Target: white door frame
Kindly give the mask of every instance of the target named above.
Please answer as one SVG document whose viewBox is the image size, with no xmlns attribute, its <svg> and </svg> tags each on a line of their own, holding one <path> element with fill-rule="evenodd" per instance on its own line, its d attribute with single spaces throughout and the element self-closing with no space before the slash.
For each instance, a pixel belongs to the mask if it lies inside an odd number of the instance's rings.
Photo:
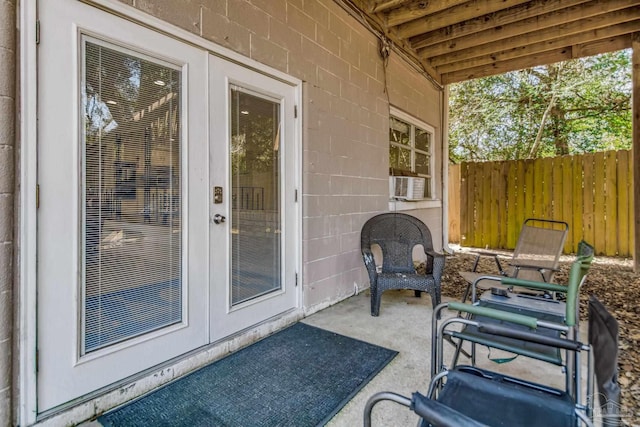
<svg viewBox="0 0 640 427">
<path fill-rule="evenodd" d="M 73 0 L 42 1 L 40 8 L 44 25 L 39 56 L 39 122 L 38 176 L 39 185 L 38 242 L 38 411 L 49 412 L 78 398 L 200 347 L 208 344 L 208 275 L 207 260 L 208 236 L 200 231 L 208 225 L 206 179 L 208 146 L 202 142 L 208 140 L 207 119 L 207 52 L 199 49 Z M 81 118 L 86 111 L 78 109 L 84 94 L 80 83 L 84 81 L 84 42 L 180 72 L 180 116 L 179 155 L 181 214 L 179 239 L 181 249 L 177 278 L 180 290 L 180 315 L 171 324 L 102 348 L 85 352 L 80 314 L 88 298 L 79 264 L 85 248 L 80 246 L 82 223 L 80 217 L 82 202 L 78 192 L 90 172 L 82 172 L 83 123 Z M 145 236 L 131 253 L 140 253 L 166 240 L 158 240 L 143 249 L 142 241 L 151 242 L 153 226 L 127 224 L 124 228 L 135 227 L 137 235 Z M 125 270 L 111 278 L 124 285 L 129 279 Z M 150 280 L 162 281 L 169 277 L 165 274 Z M 128 258 L 121 252 L 113 257 Z"/>
<path fill-rule="evenodd" d="M 289 255 L 295 253 L 295 216 L 288 213 L 295 210 L 295 180 L 288 180 L 290 171 L 295 168 L 295 123 L 299 121 L 295 117 L 295 103 L 294 88 L 290 85 L 217 57 L 211 54 L 209 58 L 210 128 L 210 193 L 214 186 L 223 186 L 224 192 L 222 204 L 210 204 L 210 282 L 211 290 L 210 335 L 213 342 L 257 324 L 255 320 L 262 321 L 284 313 L 298 306 L 296 299 L 297 294 L 295 272 L 297 267 Z M 279 234 L 275 234 L 280 240 L 280 289 L 231 307 L 231 261 L 231 248 L 230 229 L 233 225 L 230 164 L 231 150 L 231 102 L 229 90 L 232 85 L 258 98 L 276 103 L 279 107 L 280 118 L 279 179 L 278 186 L 281 193 L 278 208 L 281 229 Z M 217 225 L 213 220 L 214 214 L 223 214 L 228 220 Z M 223 251 L 217 251 L 215 247 L 223 247 Z"/>
<path fill-rule="evenodd" d="M 19 235 L 17 240 L 19 247 L 19 311 L 18 326 L 20 333 L 18 340 L 19 354 L 19 375 L 18 422 L 22 425 L 29 425 L 38 421 L 36 369 L 37 351 L 36 307 L 37 293 L 36 266 L 37 260 L 36 233 L 30 231 L 37 230 L 37 105 L 37 33 L 38 29 L 37 0 L 25 0 L 20 2 L 19 16 L 20 28 L 20 117 L 20 186 Z M 138 23 L 187 43 L 198 47 L 254 70 L 293 85 L 296 89 L 296 102 L 298 114 L 302 115 L 302 81 L 195 35 L 189 32 L 115 0 L 80 0 L 96 7 Z M 296 138 L 296 166 L 293 174 L 296 180 L 296 188 L 301 192 L 302 160 L 302 119 L 295 123 Z M 302 204 L 299 198 L 296 208 L 296 234 L 294 238 L 297 244 L 295 264 L 298 275 L 302 277 L 301 241 L 302 233 Z M 302 284 L 300 284 L 297 299 L 298 310 L 302 311 Z"/>
</svg>

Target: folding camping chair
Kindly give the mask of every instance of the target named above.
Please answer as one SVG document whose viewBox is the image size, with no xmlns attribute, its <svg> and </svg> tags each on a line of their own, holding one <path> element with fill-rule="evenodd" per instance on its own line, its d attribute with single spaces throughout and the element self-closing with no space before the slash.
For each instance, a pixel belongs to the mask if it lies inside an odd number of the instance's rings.
<svg viewBox="0 0 640 427">
<path fill-rule="evenodd" d="M 525 330 L 530 327 L 534 329 L 536 334 L 559 338 L 563 336 L 571 340 L 577 339 L 579 330 L 579 293 L 593 259 L 594 252 L 593 247 L 582 240 L 578 246 L 578 253 L 569 273 L 569 283 L 565 285 L 511 278 L 498 279 L 500 283 L 509 288 L 524 288 L 556 293 L 566 295 L 566 301 L 553 300 L 538 296 L 506 291 L 494 292 L 494 289 L 484 292 L 475 305 L 460 303 L 443 304 L 434 310 L 433 333 L 438 335 L 438 321 L 441 311 L 446 307 L 468 314 L 468 318 L 484 323 L 500 323 L 515 329 Z M 456 365 L 464 341 L 472 343 L 471 363 L 475 365 L 475 345 L 479 344 L 551 363 L 566 368 L 566 380 L 567 388 L 572 394 L 575 390 L 576 372 L 574 359 L 570 357 L 563 359 L 559 348 L 540 346 L 507 338 L 498 338 L 478 330 L 472 323 L 464 326 L 460 331 L 455 331 L 447 335 L 458 341 L 452 364 Z M 521 315 L 537 318 L 537 324 L 523 325 L 516 320 Z M 497 281 L 496 277 L 490 278 L 480 276 L 472 286 L 472 298 L 476 301 L 476 283 L 485 280 Z M 500 316 L 491 318 L 485 316 L 485 309 L 500 311 Z"/>
<path fill-rule="evenodd" d="M 614 413 L 603 411 L 603 426 L 616 427 L 620 424 L 619 414 L 615 412 L 619 398 L 619 389 L 617 385 L 617 321 L 595 297 L 591 297 L 589 304 L 589 346 L 576 341 L 543 336 L 526 331 L 519 331 L 499 325 L 476 323 L 479 330 L 497 337 L 516 339 L 539 345 L 554 346 L 576 353 L 578 361 L 580 352 L 588 352 L 586 395 L 579 393 L 574 396 L 567 392 L 532 382 L 469 366 L 459 366 L 449 370 L 444 369 L 432 377 L 426 396 L 416 392 L 409 398 L 393 392 L 382 392 L 374 394 L 367 402 L 364 412 L 364 427 L 371 427 L 371 417 L 374 406 L 381 401 L 388 400 L 408 407 L 422 418 L 419 426 L 455 427 L 502 426 L 514 425 L 526 427 L 551 426 L 576 426 L 580 423 L 589 426 L 593 426 L 593 375 L 594 371 L 601 394 L 606 395 L 606 408 L 614 408 Z M 517 321 L 535 323 L 538 319 L 521 316 Z M 474 321 L 458 317 L 462 323 Z M 442 348 L 442 334 L 438 339 Z M 583 390 L 580 384 L 578 391 Z"/>
<path fill-rule="evenodd" d="M 506 261 L 497 253 L 483 251 L 477 252 L 472 271 L 460 272 L 461 276 L 467 281 L 468 285 L 462 301 L 465 302 L 468 297 L 472 284 L 477 281 L 478 277 L 485 275 L 476 271 L 481 257 L 492 257 L 496 263 L 498 277 L 513 277 L 528 280 L 551 282 L 554 274 L 557 270 L 559 261 L 566 239 L 569 227 L 567 222 L 551 220 L 530 218 L 525 220 L 522 226 L 514 252 L 510 260 Z M 483 287 L 484 282 L 478 282 L 477 286 Z M 504 262 L 508 266 L 503 266 Z"/>
</svg>

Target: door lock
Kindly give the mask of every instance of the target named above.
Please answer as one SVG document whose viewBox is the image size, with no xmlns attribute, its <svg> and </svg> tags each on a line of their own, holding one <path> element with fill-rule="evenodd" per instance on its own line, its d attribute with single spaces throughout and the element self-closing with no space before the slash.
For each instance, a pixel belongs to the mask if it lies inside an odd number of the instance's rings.
<svg viewBox="0 0 640 427">
<path fill-rule="evenodd" d="M 225 222 L 226 218 L 225 216 L 219 214 L 215 214 L 213 218 L 214 223 L 216 224 L 220 224 Z"/>
<path fill-rule="evenodd" d="M 223 188 L 219 186 L 215 186 L 217 187 L 214 187 L 213 199 L 213 203 L 215 204 L 219 204 L 223 202 Z"/>
</svg>

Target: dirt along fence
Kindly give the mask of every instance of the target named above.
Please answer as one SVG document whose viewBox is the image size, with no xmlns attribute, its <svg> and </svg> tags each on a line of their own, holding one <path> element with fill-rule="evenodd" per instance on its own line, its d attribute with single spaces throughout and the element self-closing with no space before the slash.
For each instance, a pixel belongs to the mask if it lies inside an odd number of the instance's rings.
<svg viewBox="0 0 640 427">
<path fill-rule="evenodd" d="M 449 166 L 449 241 L 463 246 L 499 249 L 514 249 L 521 226 L 526 218 L 540 218 L 566 221 L 569 225 L 569 234 L 564 249 L 564 253 L 574 253 L 581 238 L 594 245 L 597 255 L 628 257 L 632 256 L 634 231 L 633 220 L 632 163 L 631 150 L 601 152 L 590 154 L 528 160 L 485 162 L 467 162 Z"/>
</svg>

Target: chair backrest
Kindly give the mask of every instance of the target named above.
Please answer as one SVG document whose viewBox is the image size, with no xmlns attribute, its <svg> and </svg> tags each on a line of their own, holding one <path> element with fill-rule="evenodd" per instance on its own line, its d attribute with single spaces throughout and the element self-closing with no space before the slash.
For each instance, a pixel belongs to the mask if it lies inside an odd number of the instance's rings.
<svg viewBox="0 0 640 427">
<path fill-rule="evenodd" d="M 433 250 L 432 237 L 430 232 L 426 225 L 416 217 L 401 213 L 383 213 L 370 218 L 364 225 L 361 232 L 361 249 L 364 255 L 371 254 L 371 246 L 375 244 L 379 245 L 383 255 L 382 268 L 382 273 L 412 273 L 416 271 L 413 262 L 413 250 L 416 245 L 422 245 L 425 250 Z"/>
<path fill-rule="evenodd" d="M 554 270 L 558 268 L 559 261 L 567 237 L 569 225 L 565 222 L 552 220 L 530 218 L 524 221 L 513 255 L 512 262 L 514 264 L 530 262 L 535 263 L 535 265 L 547 269 L 542 272 L 544 281 L 550 282 L 554 273 Z M 517 271 L 517 277 L 521 279 L 530 280 L 541 280 L 540 272 L 524 269 Z"/>
<path fill-rule="evenodd" d="M 600 404 L 603 426 L 612 427 L 620 425 L 620 387 L 618 383 L 618 349 L 619 327 L 618 322 L 598 299 L 592 295 L 589 301 L 589 342 L 592 348 L 594 356 L 594 370 L 600 398 Z"/>
<path fill-rule="evenodd" d="M 594 248 L 584 241 L 579 241 L 576 258 L 572 264 L 569 273 L 566 305 L 566 322 L 568 326 L 574 326 L 578 322 L 579 296 L 580 289 L 585 280 L 594 257 Z"/>
</svg>

